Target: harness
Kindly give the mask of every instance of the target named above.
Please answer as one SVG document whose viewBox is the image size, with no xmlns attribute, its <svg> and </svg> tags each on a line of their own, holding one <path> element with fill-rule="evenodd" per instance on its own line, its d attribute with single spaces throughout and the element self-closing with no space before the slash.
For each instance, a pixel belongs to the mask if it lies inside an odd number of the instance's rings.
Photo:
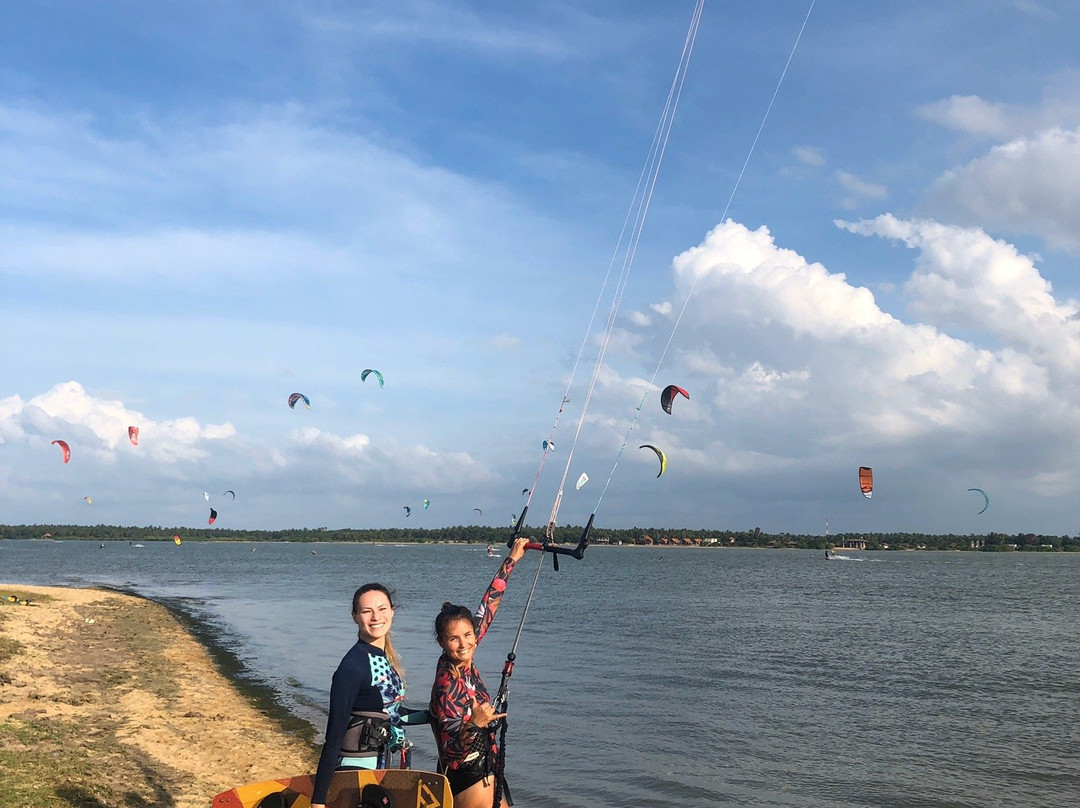
<svg viewBox="0 0 1080 808">
<path fill-rule="evenodd" d="M 469 745 L 470 751 L 460 760 L 458 768 L 463 769 L 467 768 L 482 771 L 486 774 L 494 773 L 495 753 L 495 731 L 491 728 L 469 726 L 466 731 L 472 735 L 472 739 Z"/>
<path fill-rule="evenodd" d="M 479 728 L 475 734 L 481 739 L 460 762 L 456 769 L 448 769 L 440 753 L 438 758 L 436 772 L 452 777 L 454 772 L 464 775 L 475 773 L 482 776 L 494 778 L 498 795 L 493 805 L 499 805 L 501 796 L 505 794 L 507 803 L 513 807 L 514 802 L 504 772 L 504 758 L 501 748 L 495 752 L 495 740 L 496 732 L 491 728 Z M 435 723 L 432 721 L 432 730 L 435 735 L 437 748 L 439 739 Z"/>
<path fill-rule="evenodd" d="M 387 747 L 391 737 L 391 725 L 389 713 L 377 712 L 353 711 L 342 742 L 340 754 L 347 757 L 355 756 L 378 755 Z"/>
</svg>

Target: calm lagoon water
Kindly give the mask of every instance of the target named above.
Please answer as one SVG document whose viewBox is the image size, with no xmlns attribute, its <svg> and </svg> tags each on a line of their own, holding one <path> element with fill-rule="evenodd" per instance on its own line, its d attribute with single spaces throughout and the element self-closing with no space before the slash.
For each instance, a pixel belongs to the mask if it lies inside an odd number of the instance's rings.
<svg viewBox="0 0 1080 808">
<path fill-rule="evenodd" d="M 574 808 L 587 805 L 697 808 L 719 805 L 767 807 L 1053 808 L 1080 804 L 1080 554 L 861 553 L 826 562 L 819 551 L 595 547 L 580 561 L 564 559 L 557 574 L 546 559 L 522 634 L 511 688 L 507 775 L 520 808 Z M 425 704 L 438 651 L 430 623 L 444 599 L 475 606 L 498 563 L 479 547 L 268 543 L 147 543 L 0 541 L 0 581 L 7 583 L 120 586 L 192 614 L 293 712 L 323 730 L 330 675 L 356 636 L 349 614 L 351 593 L 361 583 L 381 580 L 397 590 L 395 641 L 405 658 L 411 705 Z M 496 687 L 539 561 L 531 552 L 516 571 L 498 617 L 476 656 L 490 688 Z M 416 767 L 432 767 L 435 758 L 430 732 L 413 730 Z"/>
</svg>

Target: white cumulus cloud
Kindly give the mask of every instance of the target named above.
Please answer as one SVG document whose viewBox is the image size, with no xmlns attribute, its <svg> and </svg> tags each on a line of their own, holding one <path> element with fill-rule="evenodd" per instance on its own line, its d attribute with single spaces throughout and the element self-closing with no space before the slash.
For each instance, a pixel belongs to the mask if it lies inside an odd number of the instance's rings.
<svg viewBox="0 0 1080 808">
<path fill-rule="evenodd" d="M 695 446 L 706 454 L 696 459 L 722 476 L 734 457 L 757 458 L 742 471 L 768 468 L 775 474 L 823 473 L 834 464 L 889 451 L 896 475 L 933 476 L 938 469 L 983 476 L 1016 474 L 1011 484 L 1038 492 L 1031 473 L 1079 468 L 1080 443 L 1064 425 L 1079 415 L 1074 378 L 1080 342 L 1073 302 L 1056 300 L 1029 257 L 978 230 L 886 216 L 840 226 L 852 232 L 898 239 L 919 252 L 906 287 L 914 320 L 883 310 L 870 291 L 776 243 L 766 228 L 750 229 L 731 220 L 713 229 L 701 244 L 685 252 L 674 261 L 675 296 L 666 303 L 677 307 L 691 295 L 677 336 L 678 364 L 665 370 L 691 391 L 692 400 L 711 402 L 701 418 L 715 429 L 716 442 L 705 441 L 696 422 L 685 433 L 677 418 L 667 424 L 675 445 Z M 998 452 L 1010 452 L 1009 470 L 1002 470 Z M 659 332 L 644 337 L 657 345 L 667 335 Z M 795 489 L 811 483 L 785 478 Z M 678 452 L 673 452 L 672 467 L 678 469 Z"/>
<path fill-rule="evenodd" d="M 943 329 L 957 324 L 976 329 L 1015 350 L 1031 354 L 1042 364 L 1069 379 L 1080 369 L 1080 322 L 1076 318 L 1080 308 L 1076 301 L 1055 299 L 1051 284 L 1042 277 L 1031 258 L 1021 254 L 1012 244 L 992 238 L 980 228 L 966 228 L 941 224 L 931 220 L 900 220 L 888 214 L 867 221 L 838 224 L 852 232 L 891 238 L 921 252 L 916 268 L 905 288 L 912 299 L 912 309 L 923 320 Z"/>
<path fill-rule="evenodd" d="M 958 224 L 977 225 L 991 231 L 1013 234 L 1033 234 L 1046 239 L 1052 246 L 1073 251 L 1080 250 L 1080 202 L 1076 193 L 1080 178 L 1080 129 L 1068 130 L 1054 127 L 1029 137 L 1018 138 L 992 148 L 988 153 L 942 175 L 926 193 L 925 208 L 936 216 Z"/>
<path fill-rule="evenodd" d="M 96 397 L 90 394 L 77 381 L 68 381 L 25 401 L 16 395 L 0 400 L 0 442 L 18 441 L 36 444 L 62 438 L 71 445 L 73 457 L 85 451 L 101 460 L 113 461 L 121 451 L 139 451 L 162 463 L 196 460 L 206 457 L 211 444 L 233 438 L 237 432 L 232 424 L 201 424 L 189 417 L 156 421 L 116 400 Z M 128 426 L 137 426 L 140 431 L 140 445 L 137 449 L 129 444 Z"/>
</svg>

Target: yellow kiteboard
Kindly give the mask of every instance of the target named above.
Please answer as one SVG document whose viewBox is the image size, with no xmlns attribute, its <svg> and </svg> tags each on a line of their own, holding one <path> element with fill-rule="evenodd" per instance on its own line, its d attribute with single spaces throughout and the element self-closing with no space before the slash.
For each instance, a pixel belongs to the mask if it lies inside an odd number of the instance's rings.
<svg viewBox="0 0 1080 808">
<path fill-rule="evenodd" d="M 383 770 L 356 770 L 335 772 L 328 791 L 326 805 L 330 808 L 430 808 L 452 808 L 453 801 L 448 782 L 442 774 L 413 769 L 387 769 Z M 214 797 L 211 808 L 310 808 L 314 784 L 314 775 L 302 775 L 260 782 L 236 787 Z"/>
</svg>

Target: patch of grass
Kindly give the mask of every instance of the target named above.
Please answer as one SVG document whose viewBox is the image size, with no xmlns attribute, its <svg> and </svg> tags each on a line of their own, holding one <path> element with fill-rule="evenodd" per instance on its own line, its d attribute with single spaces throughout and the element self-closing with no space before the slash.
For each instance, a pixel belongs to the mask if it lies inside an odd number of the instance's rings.
<svg viewBox="0 0 1080 808">
<path fill-rule="evenodd" d="M 8 598 L 12 596 L 19 600 L 24 600 L 28 601 L 32 604 L 39 604 L 49 602 L 55 600 L 52 596 L 45 594 L 39 594 L 17 589 L 5 589 L 0 591 L 0 605 L 19 605 L 8 602 Z"/>
<path fill-rule="evenodd" d="M 20 653 L 22 649 L 22 644 L 12 638 L 0 636 L 0 664 L 7 661 Z"/>
<path fill-rule="evenodd" d="M 51 808 L 73 804 L 58 798 L 56 788 L 71 783 L 81 785 L 92 781 L 96 767 L 78 747 L 71 748 L 73 732 L 59 722 L 11 720 L 0 724 L 0 803 L 28 808 Z"/>
<path fill-rule="evenodd" d="M 82 650 L 77 664 L 65 680 L 74 691 L 91 689 L 99 691 L 103 699 L 135 689 L 151 693 L 169 704 L 175 703 L 177 696 L 177 675 L 165 653 L 181 630 L 166 611 L 150 601 L 116 599 L 75 607 L 75 613 L 79 619 L 57 630 L 71 637 L 77 637 Z"/>
<path fill-rule="evenodd" d="M 22 646 L 16 639 L 2 635 L 2 627 L 9 618 L 10 614 L 6 609 L 0 609 L 0 663 L 4 663 L 21 652 Z M 8 602 L 6 598 L 10 595 L 20 599 L 25 599 L 25 593 L 10 591 L 0 592 L 0 606 L 12 606 L 16 608 L 24 608 Z M 5 684 L 4 675 L 0 672 L 0 684 Z"/>
<path fill-rule="evenodd" d="M 114 726 L 98 728 L 91 738 L 82 724 L 54 719 L 0 721 L 0 805 L 30 808 L 144 808 L 150 806 L 172 807 L 177 776 L 159 764 L 154 764 L 140 751 L 121 742 L 116 738 Z"/>
<path fill-rule="evenodd" d="M 5 589 L 0 592 L 0 630 L 9 619 L 11 612 L 5 607 L 18 608 L 33 608 L 33 604 L 51 601 L 53 598 L 47 595 L 38 596 L 32 593 L 16 589 Z M 12 638 L 0 635 L 0 663 L 4 663 L 20 653 L 22 647 L 20 643 Z M 21 605 L 17 602 L 13 603 L 8 600 L 9 597 L 30 602 L 30 606 Z M 4 684 L 2 674 L 0 674 L 0 684 Z"/>
<path fill-rule="evenodd" d="M 97 719 L 91 724 L 61 717 L 44 718 L 29 711 L 0 722 L 0 808 L 142 808 L 174 806 L 184 776 L 180 772 L 151 760 L 145 753 L 116 736 L 120 725 L 115 718 Z M 65 676 L 66 689 L 56 700 L 72 704 L 101 703 L 115 697 L 133 685 L 171 696 L 176 684 L 163 653 L 171 620 L 165 612 L 143 601 L 76 610 L 83 619 L 97 616 L 98 624 L 85 624 L 81 621 L 58 629 L 61 634 L 78 633 L 82 650 L 78 666 Z M 19 653 L 19 643 L 4 635 L 0 625 L 0 661 Z M 10 618 L 12 611 L 0 608 Z"/>
</svg>

